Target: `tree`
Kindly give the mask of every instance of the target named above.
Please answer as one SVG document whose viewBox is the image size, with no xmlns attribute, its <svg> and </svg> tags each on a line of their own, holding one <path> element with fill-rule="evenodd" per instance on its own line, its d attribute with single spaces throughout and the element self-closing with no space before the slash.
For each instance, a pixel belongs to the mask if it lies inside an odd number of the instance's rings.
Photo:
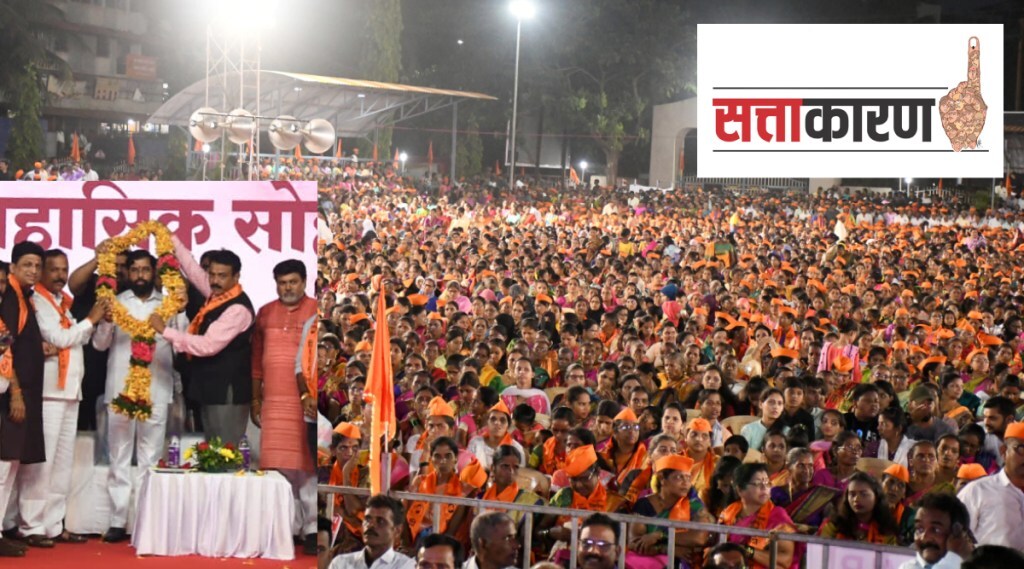
<svg viewBox="0 0 1024 569">
<path fill-rule="evenodd" d="M 362 71 L 363 78 L 374 81 L 398 83 L 401 72 L 401 37 L 403 25 L 401 0 L 376 0 L 365 7 L 367 14 L 366 25 L 367 41 L 363 44 L 367 47 L 361 59 L 364 63 Z M 380 129 L 377 135 L 378 147 L 381 159 L 387 159 L 391 154 L 392 128 Z"/>
<path fill-rule="evenodd" d="M 535 34 L 533 40 L 545 43 L 533 52 L 543 55 L 540 72 L 534 75 L 546 91 L 545 96 L 557 101 L 570 129 L 589 134 L 604 154 L 609 182 L 615 184 L 619 160 L 626 145 L 646 141 L 649 137 L 653 105 L 674 100 L 696 91 L 695 28 L 678 2 L 670 0 L 606 0 L 599 3 L 575 3 L 552 7 L 550 18 L 558 22 L 558 33 Z"/>
<path fill-rule="evenodd" d="M 69 39 L 67 32 L 60 31 L 59 26 L 64 20 L 64 13 L 50 0 L 0 0 L 0 61 L 0 91 L 8 102 L 14 118 L 8 153 L 16 167 L 30 165 L 39 158 L 43 144 L 42 128 L 39 121 L 42 104 L 38 71 L 44 70 L 64 80 L 71 79 L 70 66 L 50 47 L 49 39 L 60 36 Z"/>
<path fill-rule="evenodd" d="M 468 132 L 459 136 L 456 142 L 457 147 L 456 160 L 456 175 L 460 178 L 469 178 L 479 175 L 483 169 L 483 145 L 480 135 L 476 132 L 480 125 L 472 116 L 466 123 L 465 127 Z"/>
</svg>

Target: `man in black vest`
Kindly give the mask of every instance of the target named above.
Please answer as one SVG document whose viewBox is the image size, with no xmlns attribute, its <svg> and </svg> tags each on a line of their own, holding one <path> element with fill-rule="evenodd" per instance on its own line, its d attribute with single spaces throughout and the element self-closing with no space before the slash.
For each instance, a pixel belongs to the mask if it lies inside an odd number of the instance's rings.
<svg viewBox="0 0 1024 569">
<path fill-rule="evenodd" d="M 190 282 L 207 300 L 191 322 L 187 332 L 166 328 L 162 319 L 155 314 L 150 317 L 150 324 L 171 343 L 175 351 L 189 355 L 191 377 L 187 396 L 200 403 L 204 434 L 208 441 L 217 436 L 225 443 L 238 444 L 248 425 L 250 404 L 252 398 L 251 347 L 250 342 L 255 315 L 252 304 L 240 286 L 241 259 L 229 250 L 208 251 L 209 267 L 205 272 L 175 236 L 175 255 L 181 263 L 183 273 Z"/>
</svg>

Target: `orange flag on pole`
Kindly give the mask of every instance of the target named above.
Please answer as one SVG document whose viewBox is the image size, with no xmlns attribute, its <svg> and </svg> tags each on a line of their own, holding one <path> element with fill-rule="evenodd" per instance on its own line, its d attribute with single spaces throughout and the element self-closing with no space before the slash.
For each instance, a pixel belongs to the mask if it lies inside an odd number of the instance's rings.
<svg viewBox="0 0 1024 569">
<path fill-rule="evenodd" d="M 943 189 L 943 180 L 944 179 L 940 178 L 938 184 L 938 189 L 941 190 Z"/>
<path fill-rule="evenodd" d="M 297 160 L 301 160 L 302 158 L 299 145 L 296 145 L 294 151 L 294 158 Z"/>
<path fill-rule="evenodd" d="M 194 149 L 193 147 L 194 152 L 200 152 L 202 151 L 203 143 L 201 140 L 197 139 L 195 140 Z"/>
<path fill-rule="evenodd" d="M 576 185 L 580 185 L 580 179 L 578 174 L 572 166 L 570 166 L 569 173 L 569 177 L 570 183 Z"/>
<path fill-rule="evenodd" d="M 343 142 L 341 138 L 339 138 L 337 143 L 336 146 L 335 158 L 341 159 L 342 155 L 342 150 Z"/>
<path fill-rule="evenodd" d="M 385 295 L 382 290 L 378 297 L 375 319 L 376 325 L 371 360 L 364 395 L 371 403 L 370 461 L 369 459 L 371 495 L 375 495 L 385 491 L 383 475 L 382 439 L 385 447 L 396 434 L 396 416 L 391 358 L 390 339 L 387 323 Z"/>
<path fill-rule="evenodd" d="M 136 152 L 132 134 L 130 132 L 129 137 L 128 150 L 127 161 L 128 165 L 132 166 L 135 164 Z"/>
<path fill-rule="evenodd" d="M 502 172 L 498 160 L 496 160 L 494 170 L 494 172 L 496 176 L 500 176 Z"/>
<path fill-rule="evenodd" d="M 393 161 L 393 168 L 396 170 L 400 169 L 399 168 L 399 161 L 400 155 L 398 149 L 396 148 Z"/>
<path fill-rule="evenodd" d="M 428 173 L 432 168 L 434 160 L 434 156 L 432 144 L 432 139 L 429 143 L 427 156 L 428 162 Z"/>
<path fill-rule="evenodd" d="M 82 161 L 81 160 L 80 146 L 79 139 L 77 133 L 73 133 L 72 138 L 72 142 L 71 146 L 70 157 L 73 161 L 78 162 Z"/>
<path fill-rule="evenodd" d="M 378 146 L 376 142 L 373 147 L 372 154 L 372 161 L 376 163 L 379 159 L 378 154 Z"/>
</svg>

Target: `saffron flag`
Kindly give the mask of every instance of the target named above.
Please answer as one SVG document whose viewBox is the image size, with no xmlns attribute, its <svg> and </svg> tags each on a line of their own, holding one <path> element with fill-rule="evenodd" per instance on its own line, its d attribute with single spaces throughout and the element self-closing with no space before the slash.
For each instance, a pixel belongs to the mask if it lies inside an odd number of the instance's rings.
<svg viewBox="0 0 1024 569">
<path fill-rule="evenodd" d="M 336 146 L 335 158 L 341 159 L 342 155 L 342 150 L 343 142 L 341 138 L 339 138 L 337 143 Z"/>
<path fill-rule="evenodd" d="M 938 189 L 941 190 L 943 189 L 943 180 L 944 179 L 940 178 L 938 184 Z"/>
<path fill-rule="evenodd" d="M 434 158 L 432 143 L 432 140 L 429 142 L 427 158 L 428 162 L 428 173 L 432 169 Z"/>
<path fill-rule="evenodd" d="M 200 152 L 202 151 L 203 143 L 201 140 L 197 139 L 195 141 L 194 148 L 194 152 Z"/>
<path fill-rule="evenodd" d="M 500 167 L 499 162 L 500 161 L 496 160 L 494 170 L 494 172 L 496 176 L 500 176 L 502 172 L 501 171 Z"/>
<path fill-rule="evenodd" d="M 569 174 L 570 183 L 574 185 L 580 185 L 580 179 L 577 173 L 574 168 L 570 165 Z"/>
<path fill-rule="evenodd" d="M 375 143 L 373 148 L 372 155 L 372 161 L 375 163 L 379 160 L 378 155 L 378 147 L 377 143 Z"/>
<path fill-rule="evenodd" d="M 73 161 L 78 162 L 82 161 L 81 160 L 80 146 L 79 139 L 77 133 L 73 133 L 72 138 L 72 142 L 71 146 L 70 157 Z"/>
<path fill-rule="evenodd" d="M 387 325 L 385 296 L 382 291 L 378 298 L 375 320 L 376 324 L 371 361 L 364 394 L 371 403 L 371 414 L 370 459 L 369 463 L 370 473 L 371 496 L 384 491 L 382 474 L 384 470 L 381 444 L 382 440 L 390 441 L 396 434 L 396 417 L 391 359 L 390 336 Z"/>
<path fill-rule="evenodd" d="M 398 149 L 396 148 L 393 161 L 393 168 L 396 170 L 400 169 L 399 168 L 399 159 L 400 155 Z"/>
<path fill-rule="evenodd" d="M 129 136 L 128 151 L 127 158 L 127 162 L 129 166 L 133 166 L 135 164 L 136 152 L 132 134 L 130 132 Z"/>
<path fill-rule="evenodd" d="M 299 145 L 296 145 L 294 151 L 294 157 L 297 161 L 302 159 L 302 158 Z"/>
</svg>

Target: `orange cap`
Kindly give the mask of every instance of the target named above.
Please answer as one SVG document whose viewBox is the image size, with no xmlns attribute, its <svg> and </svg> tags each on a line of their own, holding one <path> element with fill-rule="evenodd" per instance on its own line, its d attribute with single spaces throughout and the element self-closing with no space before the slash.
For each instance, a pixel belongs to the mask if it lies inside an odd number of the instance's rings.
<svg viewBox="0 0 1024 569">
<path fill-rule="evenodd" d="M 505 414 L 511 417 L 511 412 L 503 400 L 499 399 L 497 403 L 488 410 L 490 411 L 494 411 Z"/>
<path fill-rule="evenodd" d="M 693 467 L 694 461 L 688 457 L 673 454 L 668 456 L 663 457 L 657 460 L 654 465 L 654 471 L 657 473 L 666 470 L 674 470 L 689 473 Z"/>
<path fill-rule="evenodd" d="M 843 373 L 852 372 L 854 366 L 854 362 L 848 357 L 842 355 L 838 355 L 835 359 L 832 366 L 835 370 Z"/>
<path fill-rule="evenodd" d="M 369 342 L 364 340 L 357 343 L 355 347 L 355 352 L 366 351 L 372 351 L 372 346 Z"/>
<path fill-rule="evenodd" d="M 965 464 L 959 467 L 956 478 L 970 481 L 987 476 L 988 474 L 984 467 L 977 463 L 973 463 L 969 464 Z"/>
<path fill-rule="evenodd" d="M 624 407 L 614 418 L 614 421 L 638 422 L 638 418 L 632 409 L 628 407 Z"/>
<path fill-rule="evenodd" d="M 909 484 L 910 477 L 909 470 L 901 464 L 896 463 L 891 465 L 884 470 L 883 473 L 891 476 L 901 481 L 905 484 Z"/>
<path fill-rule="evenodd" d="M 1004 433 L 1004 438 L 1015 438 L 1024 440 L 1024 423 L 1020 422 L 1013 422 L 1008 425 Z"/>
<path fill-rule="evenodd" d="M 348 438 L 358 440 L 362 439 L 361 432 L 358 427 L 351 423 L 347 422 L 341 422 L 334 428 L 333 432 Z"/>
<path fill-rule="evenodd" d="M 582 474 L 597 462 L 598 457 L 595 449 L 593 445 L 586 445 L 577 448 L 567 454 L 564 470 L 570 478 L 578 476 Z"/>
<path fill-rule="evenodd" d="M 712 432 L 712 427 L 710 423 L 706 419 L 697 417 L 691 420 L 688 427 L 690 431 L 705 432 L 709 433 Z"/>
<path fill-rule="evenodd" d="M 486 483 L 488 475 L 486 471 L 478 460 L 474 459 L 471 463 L 462 470 L 459 475 L 460 481 L 477 489 L 481 489 Z"/>
<path fill-rule="evenodd" d="M 455 418 L 455 414 L 449 403 L 439 396 L 435 396 L 428 404 L 428 416 L 433 417 L 438 416 Z"/>
</svg>

